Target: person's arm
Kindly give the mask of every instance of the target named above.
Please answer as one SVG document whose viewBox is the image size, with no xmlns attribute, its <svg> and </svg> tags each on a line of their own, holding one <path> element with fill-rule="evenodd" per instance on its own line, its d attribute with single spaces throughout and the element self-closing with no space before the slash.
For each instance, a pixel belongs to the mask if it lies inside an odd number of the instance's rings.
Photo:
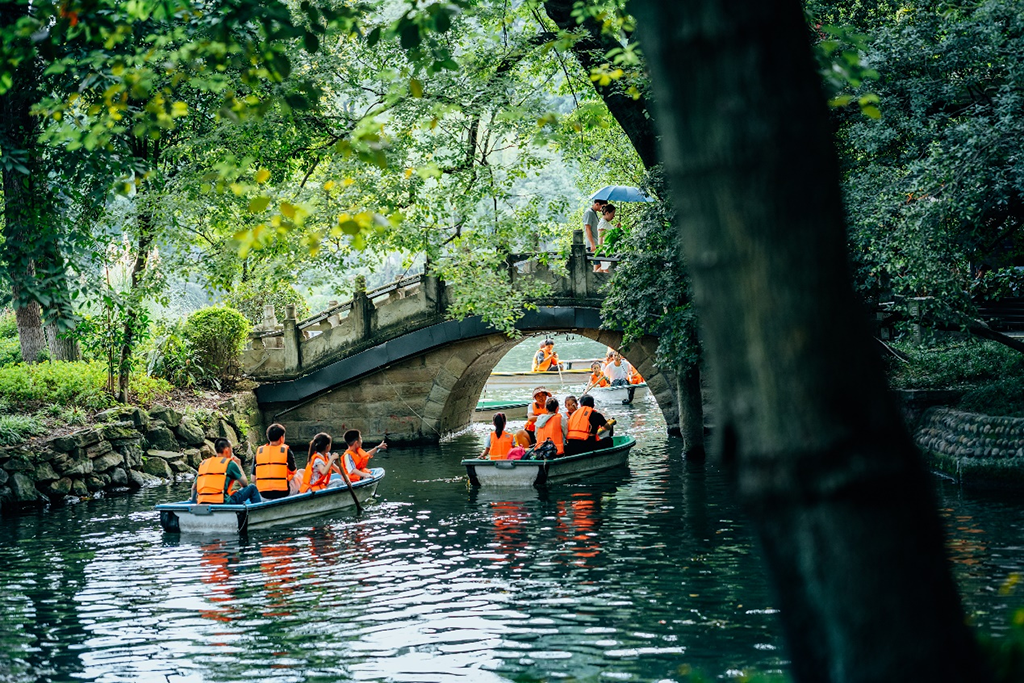
<svg viewBox="0 0 1024 683">
<path fill-rule="evenodd" d="M 387 442 L 382 441 L 379 445 L 367 451 L 368 456 L 372 457 L 376 454 L 378 450 L 388 450 Z"/>
<path fill-rule="evenodd" d="M 232 456 L 232 464 L 234 465 L 237 472 L 237 478 L 241 483 L 243 487 L 250 485 L 242 467 L 240 459 L 236 456 Z"/>
<path fill-rule="evenodd" d="M 192 483 L 190 500 L 195 500 L 197 497 L 197 489 L 198 475 Z"/>
<path fill-rule="evenodd" d="M 293 472 L 297 470 L 294 454 L 291 448 L 287 446 L 287 466 L 288 470 Z"/>
</svg>

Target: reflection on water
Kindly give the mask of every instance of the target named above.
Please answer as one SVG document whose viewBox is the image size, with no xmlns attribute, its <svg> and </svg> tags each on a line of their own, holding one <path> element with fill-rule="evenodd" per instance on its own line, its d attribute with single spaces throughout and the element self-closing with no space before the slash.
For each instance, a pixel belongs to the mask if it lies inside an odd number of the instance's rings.
<svg viewBox="0 0 1024 683">
<path fill-rule="evenodd" d="M 378 500 L 361 516 L 346 514 L 238 537 L 163 535 L 151 506 L 157 501 L 183 497 L 188 485 L 150 489 L 133 496 L 0 520 L 0 680 L 229 681 L 386 680 L 390 681 L 683 680 L 687 665 L 720 677 L 748 668 L 774 670 L 784 665 L 773 602 L 749 534 L 724 477 L 715 467 L 681 462 L 677 443 L 666 440 L 656 407 L 617 407 L 616 417 L 639 437 L 628 468 L 541 490 L 502 492 L 468 488 L 458 460 L 478 451 L 482 428 L 437 447 L 388 451 L 379 456 L 388 472 Z M 971 609 L 983 625 L 999 624 L 1015 600 L 997 591 L 1010 573 L 1022 570 L 1020 504 L 1010 498 L 968 496 L 940 481 L 941 506 L 951 528 L 950 553 Z"/>
</svg>

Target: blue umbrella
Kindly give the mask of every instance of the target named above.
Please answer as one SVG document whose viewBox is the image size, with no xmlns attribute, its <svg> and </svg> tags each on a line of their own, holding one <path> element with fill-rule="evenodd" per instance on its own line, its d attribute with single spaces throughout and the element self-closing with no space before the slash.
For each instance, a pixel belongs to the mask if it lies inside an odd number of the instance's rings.
<svg viewBox="0 0 1024 683">
<path fill-rule="evenodd" d="M 637 188 L 628 186 L 606 186 L 593 194 L 590 198 L 591 201 L 602 200 L 607 201 L 624 203 L 633 202 L 643 202 L 648 203 L 656 201 L 645 195 L 642 191 Z"/>
</svg>

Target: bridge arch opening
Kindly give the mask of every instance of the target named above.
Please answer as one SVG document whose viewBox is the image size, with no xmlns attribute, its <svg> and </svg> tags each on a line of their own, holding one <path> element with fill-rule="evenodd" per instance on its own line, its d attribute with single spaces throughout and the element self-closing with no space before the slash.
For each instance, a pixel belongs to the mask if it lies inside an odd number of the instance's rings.
<svg viewBox="0 0 1024 683">
<path fill-rule="evenodd" d="M 529 370 L 532 353 L 544 337 L 554 335 L 561 360 L 581 361 L 566 338 L 596 341 L 595 356 L 579 352 L 586 358 L 603 356 L 607 347 L 618 350 L 642 374 L 670 432 L 678 426 L 677 385 L 672 373 L 655 365 L 656 338 L 643 338 L 624 348 L 621 332 L 601 329 L 597 310 L 562 307 L 541 308 L 526 315 L 521 326 L 526 338 L 511 339 L 478 321 L 451 321 L 422 328 L 293 380 L 260 387 L 256 392 L 264 422 L 281 421 L 298 440 L 310 438 L 319 431 L 335 433 L 357 428 L 370 440 L 386 435 L 395 443 L 435 442 L 467 427 L 496 367 Z M 587 377 L 555 383 L 557 372 L 526 377 L 520 400 L 528 400 L 534 386 L 546 385 L 560 399 L 583 388 Z"/>
</svg>

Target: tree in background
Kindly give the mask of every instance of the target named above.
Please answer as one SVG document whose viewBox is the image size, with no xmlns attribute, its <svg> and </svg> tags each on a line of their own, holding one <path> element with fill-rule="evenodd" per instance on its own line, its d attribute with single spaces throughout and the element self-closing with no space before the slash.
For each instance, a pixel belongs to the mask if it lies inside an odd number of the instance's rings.
<svg viewBox="0 0 1024 683">
<path fill-rule="evenodd" d="M 945 557 L 941 526 L 922 463 L 891 396 L 851 285 L 835 149 L 799 3 L 792 1 L 638 0 L 636 7 L 651 71 L 669 187 L 676 207 L 688 224 L 680 236 L 688 261 L 714 384 L 717 432 L 724 458 L 737 461 L 740 493 L 761 541 L 778 596 L 795 679 L 799 681 L 991 680 L 964 618 Z"/>
</svg>

